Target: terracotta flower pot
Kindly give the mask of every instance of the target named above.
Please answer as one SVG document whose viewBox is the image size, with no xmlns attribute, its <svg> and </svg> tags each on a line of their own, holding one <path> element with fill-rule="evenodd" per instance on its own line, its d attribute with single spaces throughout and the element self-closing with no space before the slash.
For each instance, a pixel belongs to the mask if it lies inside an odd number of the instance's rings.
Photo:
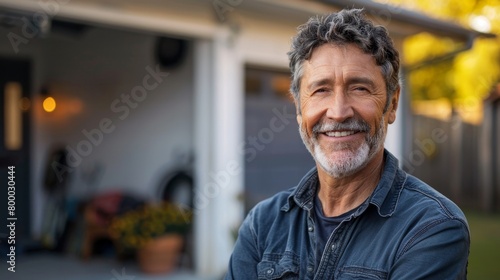
<svg viewBox="0 0 500 280">
<path fill-rule="evenodd" d="M 161 274 L 171 272 L 176 268 L 183 245 L 183 236 L 176 234 L 172 234 L 156 238 L 150 241 L 137 252 L 137 258 L 141 269 L 145 272 L 151 274 Z"/>
</svg>

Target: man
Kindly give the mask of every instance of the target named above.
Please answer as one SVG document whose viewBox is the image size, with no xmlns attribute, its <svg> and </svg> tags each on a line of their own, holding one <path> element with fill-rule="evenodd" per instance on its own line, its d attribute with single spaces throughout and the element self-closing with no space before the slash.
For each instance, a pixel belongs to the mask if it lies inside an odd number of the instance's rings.
<svg viewBox="0 0 500 280">
<path fill-rule="evenodd" d="M 383 148 L 388 125 L 395 121 L 400 92 L 399 77 L 399 56 L 384 27 L 374 25 L 364 17 L 361 10 L 351 9 L 321 17 L 313 18 L 299 28 L 289 53 L 292 82 L 291 91 L 295 101 L 301 138 L 316 161 L 316 167 L 306 174 L 296 187 L 278 194 L 260 203 L 252 209 L 243 223 L 229 265 L 227 279 L 465 279 L 470 239 L 467 222 L 463 214 L 456 205 L 426 184 L 400 169 L 396 158 Z"/>
</svg>

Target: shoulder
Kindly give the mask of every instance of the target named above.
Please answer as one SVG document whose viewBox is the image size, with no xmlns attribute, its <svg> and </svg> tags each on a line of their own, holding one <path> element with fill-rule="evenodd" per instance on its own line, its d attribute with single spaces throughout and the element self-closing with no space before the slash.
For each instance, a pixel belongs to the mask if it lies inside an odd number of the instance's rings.
<svg viewBox="0 0 500 280">
<path fill-rule="evenodd" d="M 469 227 L 465 216 L 461 209 L 451 200 L 421 180 L 408 174 L 404 184 L 394 216 L 401 234 L 402 242 L 399 253 L 400 256 L 413 248 L 439 246 L 445 246 L 442 244 L 448 244 L 454 250 L 467 253 L 470 242 L 470 238 Z"/>
<path fill-rule="evenodd" d="M 407 178 L 401 196 L 400 203 L 403 205 L 398 205 L 400 209 L 403 208 L 418 212 L 424 211 L 434 215 L 438 218 L 457 220 L 466 223 L 466 219 L 464 214 L 458 206 L 451 200 L 432 187 L 421 180 L 411 175 L 407 174 Z"/>
<path fill-rule="evenodd" d="M 461 209 L 451 200 L 430 186 L 419 179 L 408 174 L 395 212 L 395 216 L 404 232 L 403 252 L 417 244 L 440 244 L 453 242 L 459 246 L 463 246 L 465 252 L 470 242 L 469 227 L 465 216 Z"/>
</svg>

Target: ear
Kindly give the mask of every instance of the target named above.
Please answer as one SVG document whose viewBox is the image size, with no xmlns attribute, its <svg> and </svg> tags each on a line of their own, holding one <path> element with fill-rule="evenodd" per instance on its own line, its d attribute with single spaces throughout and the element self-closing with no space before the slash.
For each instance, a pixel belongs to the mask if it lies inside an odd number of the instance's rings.
<svg viewBox="0 0 500 280">
<path fill-rule="evenodd" d="M 394 93 L 391 99 L 391 101 L 390 105 L 388 109 L 388 123 L 391 124 L 395 122 L 396 118 L 396 112 L 398 107 L 399 101 L 400 91 L 400 87 L 398 87 L 398 88 Z"/>
</svg>

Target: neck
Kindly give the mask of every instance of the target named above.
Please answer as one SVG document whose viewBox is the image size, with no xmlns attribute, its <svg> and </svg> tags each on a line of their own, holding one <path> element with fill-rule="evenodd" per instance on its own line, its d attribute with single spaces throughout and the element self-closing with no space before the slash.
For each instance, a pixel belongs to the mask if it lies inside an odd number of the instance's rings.
<svg viewBox="0 0 500 280">
<path fill-rule="evenodd" d="M 338 216 L 351 210 L 362 204 L 372 193 L 376 187 L 380 179 L 383 168 L 383 149 L 381 149 L 370 161 L 363 169 L 353 175 L 341 178 L 335 178 L 331 176 L 318 166 L 319 186 L 318 196 L 322 204 L 325 216 L 330 217 Z"/>
</svg>

